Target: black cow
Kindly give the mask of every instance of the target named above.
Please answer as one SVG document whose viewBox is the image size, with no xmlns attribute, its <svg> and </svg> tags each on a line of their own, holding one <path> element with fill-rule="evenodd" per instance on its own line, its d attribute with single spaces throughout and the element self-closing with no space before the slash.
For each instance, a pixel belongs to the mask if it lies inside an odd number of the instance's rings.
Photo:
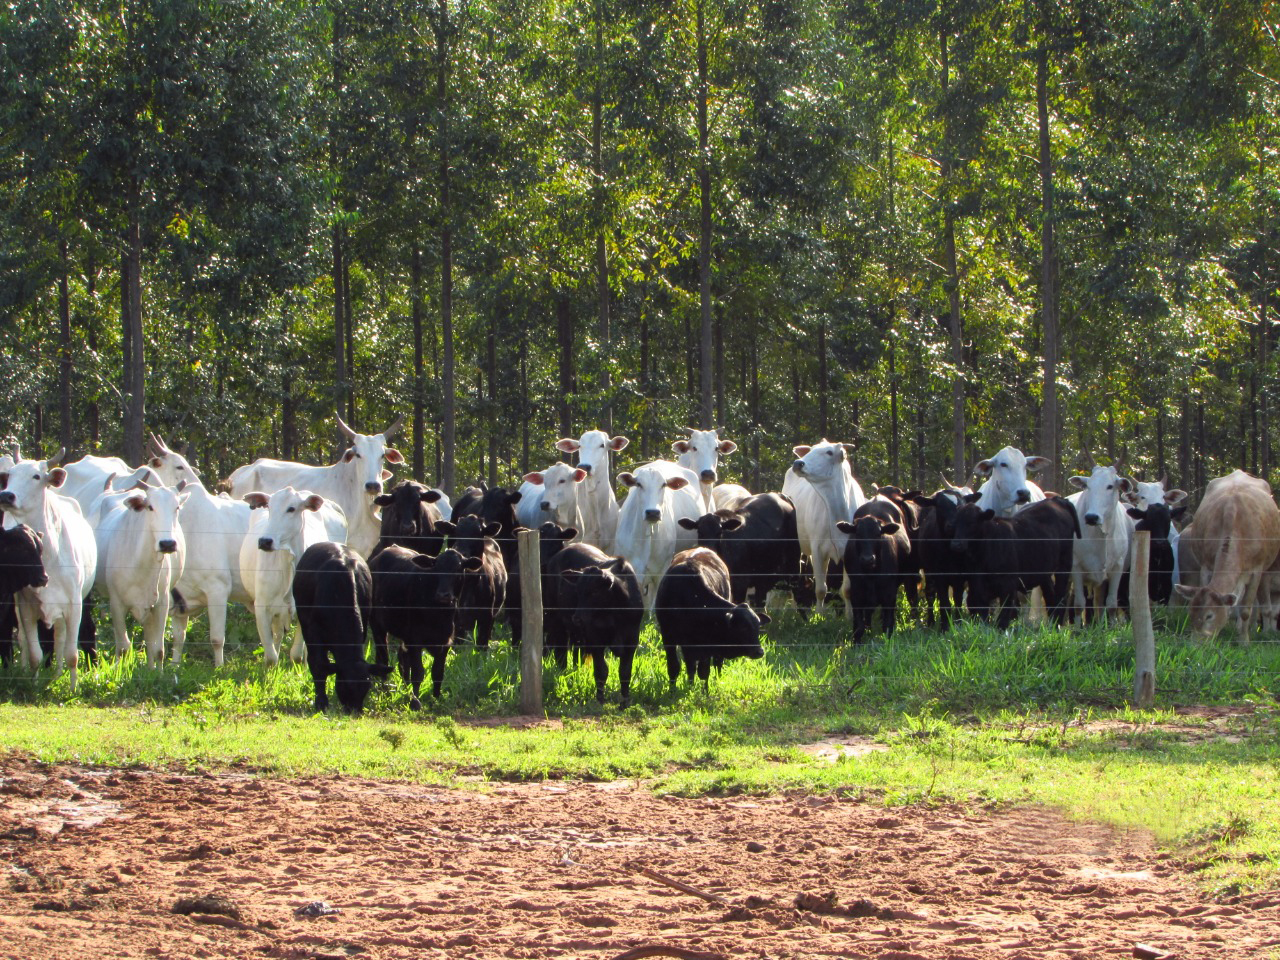
<svg viewBox="0 0 1280 960">
<path fill-rule="evenodd" d="M 13 662 L 13 639 L 17 624 L 16 608 L 14 595 L 27 587 L 40 588 L 49 582 L 42 562 L 43 536 L 25 525 L 19 524 L 10 529 L 0 531 L 0 663 L 7 667 Z"/>
<path fill-rule="evenodd" d="M 395 636 L 401 643 L 398 659 L 401 676 L 412 685 L 411 709 L 421 709 L 420 688 L 424 677 L 423 652 L 432 656 L 431 676 L 433 696 L 441 697 L 445 661 L 453 643 L 458 601 L 465 573 L 478 571 L 483 566 L 480 557 L 464 558 L 456 549 L 445 549 L 435 558 L 393 544 L 377 551 L 369 564 L 373 579 L 372 626 L 378 665 L 387 663 L 387 636 Z"/>
<path fill-rule="evenodd" d="M 518 545 L 515 530 L 519 527 L 514 507 L 521 499 L 521 493 L 499 486 L 490 488 L 483 482 L 468 488 L 453 506 L 452 518 L 455 523 L 462 517 L 470 515 L 479 516 L 486 524 L 497 523 L 500 530 L 494 537 L 501 552 L 508 577 L 506 592 L 505 618 L 511 630 L 513 641 L 519 644 L 522 629 L 521 596 L 519 581 Z"/>
<path fill-rule="evenodd" d="M 679 518 L 679 526 L 698 533 L 698 546 L 713 550 L 724 560 L 730 572 L 731 598 L 736 603 L 747 602 L 749 593 L 754 595 L 754 606 L 763 609 L 768 592 L 780 583 L 795 592 L 801 575 L 800 552 L 794 506 L 789 498 L 777 493 L 762 493 L 743 500 L 735 510 L 721 510 L 693 519 Z"/>
<path fill-rule="evenodd" d="M 757 659 L 765 655 L 760 642 L 760 627 L 771 619 L 766 615 L 757 615 L 749 605 L 732 603 L 729 571 L 723 560 L 711 550 L 699 547 L 677 553 L 660 582 L 656 596 L 655 613 L 666 654 L 669 680 L 673 690 L 680 672 L 679 659 L 683 658 L 690 681 L 697 675 L 708 688 L 712 662 L 718 667 L 724 660 L 743 656 Z"/>
<path fill-rule="evenodd" d="M 307 661 L 315 689 L 314 710 L 324 712 L 329 704 L 326 689 L 327 677 L 335 675 L 335 694 L 343 709 L 355 714 L 362 710 L 374 676 L 385 677 L 391 669 L 385 665 L 370 665 L 365 661 L 366 630 L 371 620 L 373 582 L 369 566 L 357 552 L 342 544 L 322 542 L 309 546 L 297 563 L 292 588 L 300 629 L 307 651 Z"/>
<path fill-rule="evenodd" d="M 576 652 L 591 657 L 598 702 L 604 703 L 609 668 L 604 654 L 609 650 L 617 656 L 621 707 L 629 706 L 632 665 L 637 648 L 645 611 L 639 583 L 631 565 L 623 558 L 606 557 L 584 568 L 562 567 L 556 596 L 560 617 L 567 630 L 569 643 Z M 569 547 L 553 561 L 553 565 L 573 548 Z"/>
<path fill-rule="evenodd" d="M 1164 502 L 1150 502 L 1145 511 L 1132 507 L 1127 508 L 1128 515 L 1136 520 L 1135 531 L 1147 530 L 1151 533 L 1149 560 L 1148 594 L 1152 603 L 1167 605 L 1173 592 L 1174 551 L 1169 539 L 1173 520 L 1185 515 L 1186 505 L 1180 505 L 1172 508 Z M 1127 588 L 1124 592 L 1127 598 Z"/>
<path fill-rule="evenodd" d="M 548 520 L 539 527 L 540 536 L 542 597 L 544 610 L 544 653 L 553 655 L 556 665 L 563 670 L 567 665 L 567 655 L 572 646 L 572 616 L 577 600 L 568 593 L 563 596 L 565 584 L 560 575 L 569 570 L 580 570 L 590 566 L 608 562 L 612 558 L 596 546 L 579 542 L 568 542 L 578 533 L 574 527 L 562 528 Z"/>
<path fill-rule="evenodd" d="M 435 503 L 441 499 L 441 493 L 413 480 L 403 480 L 389 492 L 375 497 L 373 502 L 382 508 L 380 534 L 380 540 L 372 553 L 393 544 L 435 557 L 442 549 L 449 526 L 439 526 L 444 523 L 442 515 Z"/>
<path fill-rule="evenodd" d="M 955 488 L 944 488 L 930 496 L 916 495 L 911 500 L 920 509 L 919 530 L 915 543 L 919 567 L 924 575 L 926 624 L 933 626 L 935 603 L 937 608 L 938 624 L 943 631 L 949 630 L 951 620 L 961 607 L 966 581 L 965 561 L 951 547 L 957 513 L 963 502 L 964 492 Z"/>
<path fill-rule="evenodd" d="M 886 485 L 878 488 L 877 496 L 889 500 L 897 506 L 903 517 L 903 525 L 907 535 L 910 548 L 907 556 L 900 568 L 903 572 L 910 570 L 916 575 L 908 582 L 904 580 L 903 586 L 909 603 L 914 613 L 918 607 L 920 582 L 919 577 L 921 569 L 919 539 L 926 508 L 919 505 L 917 501 L 921 494 L 919 490 L 903 491 L 896 486 Z"/>
<path fill-rule="evenodd" d="M 918 573 L 910 567 L 911 546 L 901 509 L 891 500 L 878 497 L 864 503 L 856 510 L 852 521 L 838 521 L 837 528 L 849 535 L 844 554 L 844 563 L 849 585 L 846 597 L 852 609 L 853 636 L 856 643 L 862 640 L 878 611 L 883 632 L 889 636 L 895 629 L 898 587 L 913 587 L 918 581 Z"/>
<path fill-rule="evenodd" d="M 1061 497 L 1051 497 L 1023 508 L 1011 518 L 1002 518 L 970 501 L 957 511 L 950 549 L 969 566 L 968 605 L 970 612 L 985 619 L 990 619 L 992 604 L 999 599 L 1002 606 L 997 623 L 1000 628 L 1006 628 L 1017 616 L 1018 594 L 1039 587 L 1042 591 L 1046 607 L 1056 622 L 1062 623 L 1065 617 L 1075 539 L 1081 536 L 1077 513 L 1071 501 Z M 968 495 L 965 500 L 978 500 L 980 493 Z"/>
<path fill-rule="evenodd" d="M 494 625 L 504 605 L 507 596 L 508 572 L 500 549 L 494 538 L 500 531 L 499 523 L 486 523 L 477 515 L 469 514 L 457 519 L 449 539 L 450 546 L 467 558 L 476 557 L 483 561 L 480 569 L 466 576 L 459 599 L 456 633 L 459 638 L 471 636 L 474 631 L 476 647 L 487 649 Z"/>
</svg>

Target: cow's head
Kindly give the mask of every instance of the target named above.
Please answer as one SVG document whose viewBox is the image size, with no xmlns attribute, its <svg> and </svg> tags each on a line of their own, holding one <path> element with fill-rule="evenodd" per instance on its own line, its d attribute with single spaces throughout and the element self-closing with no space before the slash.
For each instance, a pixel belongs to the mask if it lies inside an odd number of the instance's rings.
<svg viewBox="0 0 1280 960">
<path fill-rule="evenodd" d="M 269 495 L 259 492 L 246 493 L 243 498 L 252 509 L 268 509 L 268 519 L 258 530 L 258 549 L 267 552 L 278 550 L 290 552 L 296 560 L 302 553 L 302 531 L 307 512 L 318 512 L 326 503 L 322 496 L 305 490 L 300 491 L 288 486 Z"/>
<path fill-rule="evenodd" d="M 151 453 L 148 463 L 165 486 L 176 487 L 180 482 L 201 483 L 199 475 L 183 455 L 167 447 L 164 441 L 153 432 L 149 438 Z"/>
<path fill-rule="evenodd" d="M 720 510 L 713 513 L 703 514 L 700 518 L 680 517 L 677 522 L 681 528 L 696 532 L 698 536 L 697 546 L 715 549 L 721 544 L 724 533 L 740 529 L 744 523 L 743 518 L 735 512 L 727 510 Z"/>
<path fill-rule="evenodd" d="M 625 472 L 619 475 L 618 479 L 629 488 L 626 503 L 631 503 L 633 497 L 638 505 L 631 509 L 639 511 L 644 521 L 648 523 L 657 523 L 662 517 L 663 505 L 667 490 L 680 490 L 690 485 L 688 479 L 683 476 L 666 476 L 661 469 L 652 465 L 644 465 L 633 473 Z"/>
<path fill-rule="evenodd" d="M 542 486 L 539 503 L 540 514 L 560 524 L 568 524 L 576 521 L 578 509 L 578 485 L 588 477 L 585 470 L 559 462 L 542 471 L 530 472 L 523 477 L 524 482 Z"/>
<path fill-rule="evenodd" d="M 627 436 L 618 436 L 611 438 L 602 430 L 591 430 L 583 434 L 579 440 L 564 438 L 557 441 L 556 448 L 562 452 L 579 454 L 577 466 L 587 473 L 589 489 L 594 489 L 599 485 L 608 485 L 610 454 L 625 449 L 629 443 Z"/>
<path fill-rule="evenodd" d="M 441 517 L 439 510 L 428 507 L 443 498 L 441 492 L 411 480 L 404 480 L 395 486 L 390 493 L 381 493 L 374 497 L 373 503 L 382 508 L 380 535 L 384 537 L 425 537 L 432 534 Z"/>
<path fill-rule="evenodd" d="M 553 557 L 578 536 L 579 531 L 574 526 L 564 527 L 550 521 L 541 524 L 538 529 L 539 534 L 540 566 L 545 567 L 549 560 Z M 524 528 L 516 528 L 517 534 Z"/>
<path fill-rule="evenodd" d="M 836 526 L 850 537 L 845 549 L 844 560 L 847 569 L 856 570 L 866 573 L 874 572 L 879 569 L 880 546 L 882 538 L 895 535 L 902 527 L 896 522 L 883 520 L 874 516 L 865 515 L 857 518 L 852 522 L 840 520 Z"/>
<path fill-rule="evenodd" d="M 1083 525 L 1110 530 L 1116 506 L 1124 495 L 1133 489 L 1134 483 L 1131 479 L 1120 475 L 1114 466 L 1095 466 L 1090 476 L 1071 476 L 1068 481 L 1070 485 L 1083 492 L 1075 507 Z"/>
<path fill-rule="evenodd" d="M 1019 450 L 1010 446 L 1002 449 L 994 457 L 979 462 L 974 468 L 973 475 L 985 478 L 985 482 L 981 488 L 986 503 L 998 513 L 1007 515 L 1016 507 L 1031 502 L 1032 495 L 1027 479 L 1028 473 L 1036 473 L 1053 463 L 1047 458 L 1037 456 L 1027 457 Z"/>
<path fill-rule="evenodd" d="M 982 539 L 985 525 L 996 517 L 996 512 L 992 509 L 984 509 L 975 502 L 981 494 L 974 493 L 965 498 L 966 502 L 956 510 L 951 535 L 951 550 L 958 554 L 965 554 L 969 552 L 975 541 Z"/>
<path fill-rule="evenodd" d="M 847 458 L 846 445 L 838 442 L 830 442 L 825 439 L 814 445 L 800 445 L 793 447 L 793 452 L 797 459 L 793 462 L 792 471 L 816 485 L 825 482 L 831 482 L 842 476 L 847 469 Z"/>
<path fill-rule="evenodd" d="M 120 504 L 121 508 L 130 510 L 140 515 L 143 525 L 157 552 L 169 555 L 178 551 L 183 542 L 183 536 L 178 517 L 179 511 L 189 496 L 189 492 L 176 490 L 165 486 L 152 486 L 139 479 L 134 490 L 124 497 Z"/>
<path fill-rule="evenodd" d="M 61 487 L 66 479 L 66 471 L 59 466 L 65 456 L 65 448 L 54 457 L 40 461 L 17 459 L 4 477 L 3 489 L 0 493 L 0 510 L 11 514 L 20 521 L 32 518 L 44 510 L 46 489 Z"/>
<path fill-rule="evenodd" d="M 702 430 L 686 427 L 690 439 L 674 441 L 671 449 L 679 455 L 678 461 L 680 465 L 692 470 L 699 478 L 701 485 L 712 486 L 719 480 L 717 471 L 719 457 L 729 455 L 737 449 L 737 444 L 731 440 L 718 438 L 718 429 Z"/>
<path fill-rule="evenodd" d="M 442 550 L 437 558 L 417 556 L 413 561 L 431 572 L 428 581 L 430 585 L 426 591 L 427 599 L 436 607 L 456 607 L 458 597 L 462 588 L 464 575 L 481 569 L 483 561 L 478 557 L 465 557 L 454 548 Z M 419 558 L 432 561 L 429 568 L 424 564 L 419 563 Z"/>
<path fill-rule="evenodd" d="M 16 592 L 27 587 L 39 588 L 48 584 L 48 576 L 43 564 L 43 535 L 21 523 L 10 529 L 0 531 L 0 583 L 6 591 Z"/>
<path fill-rule="evenodd" d="M 403 455 L 387 442 L 401 429 L 404 419 L 403 413 L 387 428 L 381 433 L 374 435 L 359 434 L 350 427 L 335 413 L 339 428 L 352 444 L 342 455 L 340 460 L 349 466 L 351 480 L 361 487 L 366 494 L 375 496 L 383 492 L 383 481 L 389 477 L 383 466 L 383 462 L 399 464 L 404 462 Z"/>
<path fill-rule="evenodd" d="M 1236 593 L 1220 594 L 1208 586 L 1194 587 L 1183 584 L 1175 584 L 1175 590 L 1189 601 L 1189 624 L 1193 632 L 1208 639 L 1221 630 L 1239 599 Z"/>
<path fill-rule="evenodd" d="M 1179 489 L 1166 490 L 1166 480 L 1163 478 L 1155 482 L 1134 481 L 1132 489 L 1124 495 L 1125 501 L 1131 504 L 1139 510 L 1144 511 L 1151 504 L 1162 503 L 1172 508 L 1184 502 L 1190 496 L 1186 491 Z"/>
<path fill-rule="evenodd" d="M 713 647 L 713 655 L 725 659 L 744 657 L 758 660 L 765 655 L 760 641 L 761 627 L 770 622 L 770 616 L 763 614 L 758 614 L 746 603 L 735 605 L 723 615 L 725 619 L 725 642 Z"/>
<path fill-rule="evenodd" d="M 1157 501 L 1149 503 L 1144 509 L 1129 506 L 1127 510 L 1128 515 L 1136 521 L 1135 531 L 1150 531 L 1152 541 L 1168 540 L 1172 527 L 1172 520 L 1182 517 L 1186 510 L 1186 505 L 1181 505 L 1171 508 L 1165 503 Z"/>
<path fill-rule="evenodd" d="M 576 605 L 570 615 L 575 628 L 584 636 L 610 637 L 614 628 L 613 617 L 619 609 L 638 606 L 642 603 L 638 584 L 632 566 L 623 558 L 615 558 L 607 562 L 577 570 L 562 571 L 561 577 L 575 586 Z"/>
</svg>

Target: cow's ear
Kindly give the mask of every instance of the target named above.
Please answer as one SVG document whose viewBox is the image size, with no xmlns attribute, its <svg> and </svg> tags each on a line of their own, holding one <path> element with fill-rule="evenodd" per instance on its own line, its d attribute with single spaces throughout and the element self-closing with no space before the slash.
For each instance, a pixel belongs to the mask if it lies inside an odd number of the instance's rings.
<svg viewBox="0 0 1280 960">
<path fill-rule="evenodd" d="M 1186 514 L 1188 507 L 1184 504 L 1172 508 L 1170 511 L 1170 519 L 1179 519 Z"/>
<path fill-rule="evenodd" d="M 67 475 L 65 470 L 60 467 L 56 467 L 49 471 L 47 475 L 48 485 L 56 488 L 62 486 L 65 481 Z"/>
<path fill-rule="evenodd" d="M 435 533 L 450 537 L 455 536 L 457 532 L 457 526 L 453 522 L 441 520 L 434 523 L 433 530 Z"/>
<path fill-rule="evenodd" d="M 576 584 L 582 573 L 582 570 L 569 570 L 561 571 L 560 576 L 563 581 L 568 584 Z"/>
<path fill-rule="evenodd" d="M 1175 584 L 1174 588 L 1177 593 L 1187 599 L 1194 599 L 1198 592 L 1198 588 L 1183 584 Z"/>
<path fill-rule="evenodd" d="M 190 497 L 190 492 L 182 490 L 182 484 L 180 484 L 177 493 L 177 497 L 178 507 L 180 508 L 185 505 Z"/>
<path fill-rule="evenodd" d="M 988 522 L 995 518 L 995 511 L 992 509 L 988 509 L 982 512 L 981 518 L 983 522 Z"/>
<path fill-rule="evenodd" d="M 1146 520 L 1146 512 L 1131 506 L 1126 509 L 1127 514 L 1132 518 L 1136 520 Z"/>
<path fill-rule="evenodd" d="M 1210 597 L 1219 605 L 1226 607 L 1234 607 L 1238 601 L 1238 595 L 1235 593 L 1220 594 L 1215 591 L 1210 591 Z"/>
<path fill-rule="evenodd" d="M 768 614 L 762 613 L 758 617 L 761 625 L 766 625 L 770 623 L 772 619 Z"/>
<path fill-rule="evenodd" d="M 462 563 L 462 568 L 467 571 L 472 572 L 479 571 L 483 566 L 483 562 L 482 557 L 466 557 Z"/>
<path fill-rule="evenodd" d="M 731 454 L 738 449 L 738 445 L 732 440 L 725 439 L 720 442 L 717 447 L 718 452 L 722 455 L 727 455 Z"/>
<path fill-rule="evenodd" d="M 580 468 L 576 468 L 572 476 L 575 483 L 582 482 L 588 475 L 586 471 Z"/>
<path fill-rule="evenodd" d="M 314 511 L 318 511 L 324 506 L 325 500 L 321 495 L 312 493 L 305 497 L 302 504 L 303 509 Z"/>
<path fill-rule="evenodd" d="M 420 494 L 420 502 L 433 503 L 439 501 L 443 495 L 441 491 L 435 489 L 431 489 Z"/>
<path fill-rule="evenodd" d="M 348 448 L 341 456 L 342 462 L 347 463 L 351 462 L 357 455 L 357 453 L 354 448 Z"/>
<path fill-rule="evenodd" d="M 673 442 L 671 449 L 678 454 L 683 454 L 689 452 L 690 445 L 688 441 L 683 439 Z"/>
<path fill-rule="evenodd" d="M 150 461 L 150 466 L 157 469 L 163 466 L 163 460 L 159 457 L 153 457 Z"/>
<path fill-rule="evenodd" d="M 1120 490 L 1123 495 L 1127 495 L 1132 492 L 1136 492 L 1136 484 L 1130 477 L 1121 476 L 1116 479 Z"/>
<path fill-rule="evenodd" d="M 481 532 L 483 536 L 492 538 L 497 536 L 501 531 L 501 525 L 495 522 L 484 526 Z"/>
<path fill-rule="evenodd" d="M 509 494 L 506 498 L 506 503 L 513 505 L 521 501 L 523 495 L 518 491 Z"/>
<path fill-rule="evenodd" d="M 677 521 L 678 525 L 683 529 L 692 531 L 697 529 L 697 521 L 688 517 L 680 517 Z"/>
<path fill-rule="evenodd" d="M 630 442 L 628 437 L 620 435 L 619 436 L 613 437 L 609 444 L 610 449 L 616 452 L 618 452 L 626 448 Z"/>
<path fill-rule="evenodd" d="M 854 534 L 856 529 L 855 525 L 848 521 L 841 520 L 836 523 L 837 529 L 848 534 Z"/>
<path fill-rule="evenodd" d="M 1178 504 L 1187 499 L 1189 495 L 1187 491 L 1180 489 L 1175 489 L 1166 492 L 1164 496 L 1165 503 L 1171 506 Z"/>
<path fill-rule="evenodd" d="M 975 503 L 981 498 L 982 494 L 979 492 L 973 492 L 962 496 L 961 499 L 964 503 Z"/>
<path fill-rule="evenodd" d="M 993 464 L 991 460 L 987 459 L 979 462 L 973 469 L 973 474 L 979 476 L 990 477 L 993 469 Z"/>
<path fill-rule="evenodd" d="M 135 512 L 141 512 L 148 504 L 146 493 L 136 493 L 128 496 L 122 501 L 124 505 Z"/>
<path fill-rule="evenodd" d="M 535 471 L 525 474 L 522 479 L 525 482 L 536 485 L 544 485 L 544 480 L 543 473 Z"/>
<path fill-rule="evenodd" d="M 381 494 L 373 498 L 373 503 L 379 506 L 388 506 L 394 503 L 394 497 L 390 494 Z"/>
<path fill-rule="evenodd" d="M 559 538 L 564 541 L 567 542 L 577 537 L 579 532 L 577 528 L 569 527 L 565 527 L 560 530 L 559 534 Z"/>
<path fill-rule="evenodd" d="M 921 493 L 915 493 L 905 498 L 910 502 L 922 507 L 930 507 L 935 506 L 933 499 Z"/>
<path fill-rule="evenodd" d="M 437 559 L 425 554 L 415 554 L 411 559 L 411 563 L 417 567 L 424 570 L 433 570 Z"/>
<path fill-rule="evenodd" d="M 270 499 L 266 493 L 254 491 L 243 495 L 242 499 L 253 509 L 267 508 Z"/>
<path fill-rule="evenodd" d="M 556 441 L 555 448 L 563 452 L 570 453 L 576 452 L 580 449 L 580 445 L 579 441 L 569 438 L 563 438 Z"/>
<path fill-rule="evenodd" d="M 881 524 L 880 528 L 882 533 L 887 534 L 895 534 L 901 529 L 900 524 L 890 521 Z"/>
<path fill-rule="evenodd" d="M 404 456 L 399 450 L 393 447 L 387 447 L 384 452 L 384 458 L 387 462 L 399 464 L 404 463 Z"/>
<path fill-rule="evenodd" d="M 391 471 L 384 468 L 380 473 L 380 479 L 383 481 L 390 479 L 393 475 Z"/>
<path fill-rule="evenodd" d="M 687 486 L 689 482 L 686 477 L 679 476 L 669 478 L 664 485 L 673 490 L 678 490 Z"/>
<path fill-rule="evenodd" d="M 1088 483 L 1089 478 L 1082 476 L 1072 476 L 1068 478 L 1068 484 L 1077 489 L 1082 490 L 1086 488 Z"/>
<path fill-rule="evenodd" d="M 792 448 L 793 454 L 798 458 L 802 458 L 808 454 L 813 448 L 809 445 L 797 445 Z"/>
<path fill-rule="evenodd" d="M 742 527 L 744 522 L 741 518 L 737 516 L 723 519 L 721 523 L 721 527 L 722 531 L 733 531 Z"/>
<path fill-rule="evenodd" d="M 637 481 L 634 475 L 629 472 L 624 472 L 619 474 L 617 478 L 621 483 L 630 488 L 636 486 Z"/>
<path fill-rule="evenodd" d="M 1026 469 L 1028 473 L 1036 473 L 1052 465 L 1053 461 L 1051 459 L 1039 456 L 1034 456 L 1026 458 Z"/>
</svg>

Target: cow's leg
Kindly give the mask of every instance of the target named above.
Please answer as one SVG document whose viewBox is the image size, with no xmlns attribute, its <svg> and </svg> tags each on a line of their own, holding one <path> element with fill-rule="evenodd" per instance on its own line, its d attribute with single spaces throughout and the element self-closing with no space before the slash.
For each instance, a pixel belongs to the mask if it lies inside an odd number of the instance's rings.
<svg viewBox="0 0 1280 960">
<path fill-rule="evenodd" d="M 709 682 L 711 663 L 710 658 L 705 657 L 696 662 L 697 676 L 702 682 L 704 692 L 709 693 Z"/>
<path fill-rule="evenodd" d="M 375 666 L 386 668 L 390 666 L 387 629 L 381 627 L 375 622 L 372 626 L 372 632 L 375 660 Z"/>
<path fill-rule="evenodd" d="M 666 660 L 670 689 L 674 692 L 677 688 L 677 683 L 680 672 L 680 656 L 676 646 L 664 643 L 664 649 Z"/>
<path fill-rule="evenodd" d="M 1261 577 L 1256 575 L 1251 575 L 1246 578 L 1242 601 L 1236 606 L 1239 611 L 1238 637 L 1241 644 L 1246 644 L 1250 643 L 1256 603 Z"/>
<path fill-rule="evenodd" d="M 1081 570 L 1073 568 L 1071 575 L 1071 585 L 1073 600 L 1073 608 L 1076 612 L 1079 619 L 1078 621 L 1082 626 L 1085 624 L 1087 611 L 1083 575 Z"/>
<path fill-rule="evenodd" d="M 17 601 L 17 612 L 20 649 L 30 669 L 34 671 L 41 667 L 43 655 L 39 640 L 38 622 L 38 608 L 28 600 L 20 597 Z"/>
<path fill-rule="evenodd" d="M 119 659 L 131 651 L 131 640 L 128 633 L 127 610 L 119 597 L 113 595 L 108 598 L 112 629 L 115 643 L 115 655 Z"/>
<path fill-rule="evenodd" d="M 477 648 L 487 650 L 489 647 L 495 620 L 495 615 L 490 611 L 485 610 L 477 620 L 476 629 L 476 644 Z"/>
<path fill-rule="evenodd" d="M 416 711 L 421 710 L 420 691 L 422 681 L 424 677 L 424 668 L 422 660 L 423 652 L 422 648 L 415 646 L 411 650 L 407 644 L 402 644 L 399 653 L 399 665 L 402 678 L 408 681 L 411 688 L 410 709 Z"/>
<path fill-rule="evenodd" d="M 208 594 L 207 616 L 211 650 L 215 668 L 223 666 L 225 662 L 226 627 L 228 614 L 229 593 L 220 592 Z"/>
<path fill-rule="evenodd" d="M 308 658 L 307 664 L 309 668 L 313 682 L 314 694 L 313 707 L 315 712 L 322 713 L 326 711 L 329 703 L 326 691 L 327 678 L 331 670 L 328 663 L 329 658 L 327 653 Z"/>
<path fill-rule="evenodd" d="M 275 637 L 274 618 L 266 603 L 256 603 L 254 609 L 255 620 L 261 645 L 263 649 L 264 665 L 269 668 L 276 666 L 279 660 L 279 653 L 275 643 Z"/>
<path fill-rule="evenodd" d="M 78 675 L 78 642 L 80 622 L 82 617 L 82 603 L 73 601 L 66 605 L 65 613 L 54 623 L 55 637 L 55 658 L 60 659 L 59 672 L 64 664 L 69 673 L 69 684 L 71 692 L 75 692 Z"/>
<path fill-rule="evenodd" d="M 608 676 L 608 666 L 603 646 L 591 650 L 593 672 L 596 688 L 596 700 L 602 705 L 605 701 L 605 692 Z"/>
<path fill-rule="evenodd" d="M 300 627 L 295 630 L 293 642 L 290 649 L 290 658 L 293 663 L 298 664 L 306 664 L 308 661 L 308 654 L 301 628 Z"/>
<path fill-rule="evenodd" d="M 1115 570 L 1109 571 L 1106 601 L 1106 612 L 1109 620 L 1118 619 L 1119 611 L 1119 597 L 1123 568 L 1118 566 Z"/>
<path fill-rule="evenodd" d="M 442 695 L 442 685 L 447 657 L 449 650 L 448 646 L 432 652 L 431 676 L 433 697 L 439 700 Z"/>
<path fill-rule="evenodd" d="M 618 673 L 620 689 L 620 706 L 625 707 L 630 705 L 630 687 L 635 649 L 631 648 L 626 648 L 619 651 L 618 656 Z"/>
<path fill-rule="evenodd" d="M 164 591 L 157 604 L 150 609 L 143 621 L 143 638 L 149 667 L 157 668 L 161 666 L 164 658 L 163 646 L 164 642 L 164 632 L 168 617 L 169 605 L 167 591 Z"/>
</svg>

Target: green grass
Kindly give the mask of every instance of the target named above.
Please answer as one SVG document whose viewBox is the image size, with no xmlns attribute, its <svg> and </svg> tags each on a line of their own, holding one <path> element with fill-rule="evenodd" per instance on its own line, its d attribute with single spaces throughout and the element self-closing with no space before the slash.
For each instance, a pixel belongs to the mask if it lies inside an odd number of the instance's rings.
<svg viewBox="0 0 1280 960">
<path fill-rule="evenodd" d="M 995 630 L 963 622 L 945 636 L 917 629 L 855 647 L 836 617 L 805 625 L 787 617 L 775 622 L 765 660 L 729 662 L 707 692 L 684 681 L 672 693 L 656 632 L 648 627 L 633 676 L 633 706 L 619 710 L 611 659 L 611 704 L 597 705 L 589 665 L 558 671 L 548 662 L 544 679 L 547 725 L 517 720 L 518 660 L 505 642 L 484 653 L 466 645 L 449 658 L 445 698 L 414 714 L 398 680 L 375 690 L 362 717 L 312 716 L 310 676 L 304 668 L 263 669 L 249 622 L 237 617 L 231 634 L 241 641 L 222 670 L 214 671 L 195 629 L 182 669 L 148 670 L 139 655 L 83 669 L 74 696 L 64 676 L 0 671 L 0 727 L 5 747 L 49 762 L 246 769 L 279 776 L 333 772 L 446 784 L 506 780 L 644 778 L 657 790 L 685 795 L 792 790 L 851 792 L 875 803 L 1045 803 L 1075 816 L 1149 830 L 1200 868 L 1207 884 L 1222 892 L 1278 885 L 1280 876 L 1280 725 L 1274 694 L 1280 674 L 1280 642 L 1197 642 L 1180 633 L 1176 613 L 1158 626 L 1158 709 L 1142 714 L 1129 710 L 1134 648 L 1125 628 Z M 798 747 L 823 737 L 855 734 L 874 738 L 890 749 L 834 763 L 816 760 Z M 1232 704 L 1244 708 L 1219 721 L 1174 716 L 1174 705 Z"/>
</svg>

